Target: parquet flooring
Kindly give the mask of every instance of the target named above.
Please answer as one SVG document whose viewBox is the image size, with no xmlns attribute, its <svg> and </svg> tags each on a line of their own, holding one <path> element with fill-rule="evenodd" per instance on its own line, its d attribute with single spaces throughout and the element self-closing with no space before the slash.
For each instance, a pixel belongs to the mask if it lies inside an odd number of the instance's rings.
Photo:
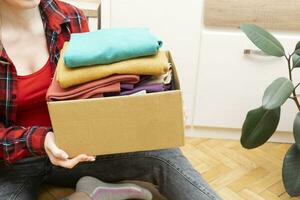
<svg viewBox="0 0 300 200">
<path fill-rule="evenodd" d="M 268 143 L 261 147 L 253 150 L 249 150 L 243 149 L 238 141 L 209 139 L 187 138 L 186 140 L 186 144 L 182 149 L 187 158 L 190 160 L 193 165 L 202 175 L 224 200 L 300 200 L 300 198 L 291 198 L 285 191 L 282 181 L 281 171 L 283 158 L 290 145 L 288 144 Z"/>
<path fill-rule="evenodd" d="M 239 141 L 210 139 L 192 138 L 186 138 L 186 145 L 182 148 L 183 152 L 193 165 L 219 194 L 224 200 L 300 200 L 300 198 L 292 198 L 285 192 L 282 181 L 281 173 L 282 161 L 286 152 L 290 145 L 288 144 L 268 143 L 261 147 L 253 150 L 246 150 L 241 147 Z M 54 200 L 73 191 L 69 189 L 58 189 L 47 186 L 42 194 L 41 200 Z"/>
</svg>

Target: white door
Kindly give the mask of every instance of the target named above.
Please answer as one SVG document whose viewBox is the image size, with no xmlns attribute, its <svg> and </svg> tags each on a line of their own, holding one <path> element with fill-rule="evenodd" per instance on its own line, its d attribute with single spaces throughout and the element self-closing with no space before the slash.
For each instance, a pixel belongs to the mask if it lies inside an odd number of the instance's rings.
<svg viewBox="0 0 300 200">
<path fill-rule="evenodd" d="M 244 55 L 244 49 L 257 49 L 246 37 L 243 33 L 207 30 L 203 32 L 201 45 L 199 71 L 198 78 L 194 125 L 197 126 L 225 128 L 241 128 L 246 115 L 249 110 L 261 106 L 262 98 L 265 88 L 275 79 L 282 76 L 288 77 L 288 70 L 286 62 L 284 58 L 267 57 L 256 55 Z M 291 131 L 294 118 L 297 112 L 294 102 L 288 99 L 288 103 L 283 107 L 278 131 Z M 300 38 L 292 35 L 284 35 L 280 34 L 277 38 L 281 41 L 287 52 L 292 52 L 297 42 Z M 300 74 L 296 73 L 294 78 L 300 81 Z"/>
</svg>

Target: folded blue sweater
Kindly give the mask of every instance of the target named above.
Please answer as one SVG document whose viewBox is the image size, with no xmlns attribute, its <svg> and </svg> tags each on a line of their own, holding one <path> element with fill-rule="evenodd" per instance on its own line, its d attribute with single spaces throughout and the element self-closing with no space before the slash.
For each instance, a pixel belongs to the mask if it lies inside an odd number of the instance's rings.
<svg viewBox="0 0 300 200">
<path fill-rule="evenodd" d="M 64 56 L 64 60 L 65 64 L 69 67 L 77 67 L 93 65 L 100 64 L 108 64 L 137 57 L 153 55 L 157 53 L 159 49 L 162 45 L 162 41 L 159 41 L 155 36 L 150 33 L 149 29 L 145 28 L 115 28 L 111 29 L 104 29 L 93 32 L 81 33 L 77 33 L 71 34 L 71 38 L 69 44 L 67 48 Z"/>
</svg>

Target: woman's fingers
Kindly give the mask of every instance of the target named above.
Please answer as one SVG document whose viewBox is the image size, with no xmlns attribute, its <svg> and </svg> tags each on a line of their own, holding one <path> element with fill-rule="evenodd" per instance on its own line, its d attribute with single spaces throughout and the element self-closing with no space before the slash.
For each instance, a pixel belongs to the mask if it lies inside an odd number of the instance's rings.
<svg viewBox="0 0 300 200">
<path fill-rule="evenodd" d="M 67 168 L 71 168 L 70 169 L 77 165 L 77 164 L 81 162 L 90 161 L 90 160 L 89 156 L 85 155 L 86 154 L 82 154 L 80 155 L 79 155 L 76 157 L 72 159 L 70 159 L 65 162 L 63 160 L 63 164 L 62 162 L 63 167 Z"/>
<path fill-rule="evenodd" d="M 78 163 L 83 162 L 91 161 L 95 161 L 95 157 L 91 156 L 88 156 L 84 154 L 81 154 L 71 159 L 63 159 L 65 160 L 60 159 L 55 156 L 50 152 L 49 151 L 48 156 L 50 160 L 53 165 L 59 166 L 70 169 L 77 165 Z"/>
<path fill-rule="evenodd" d="M 54 144 L 52 147 L 52 148 L 49 149 L 54 156 L 58 159 L 64 160 L 68 159 L 68 154 L 64 151 L 60 149 Z"/>
<path fill-rule="evenodd" d="M 91 157 L 84 154 L 81 154 L 71 159 L 63 160 L 56 160 L 57 164 L 62 167 L 70 169 L 76 166 L 78 163 L 83 162 L 90 161 L 94 161 L 94 159 L 90 158 Z"/>
<path fill-rule="evenodd" d="M 58 148 L 55 142 L 54 132 L 53 134 L 53 132 L 49 132 L 46 137 L 45 142 L 45 149 L 49 150 L 56 158 L 64 160 L 68 158 L 68 154 L 64 151 Z"/>
</svg>

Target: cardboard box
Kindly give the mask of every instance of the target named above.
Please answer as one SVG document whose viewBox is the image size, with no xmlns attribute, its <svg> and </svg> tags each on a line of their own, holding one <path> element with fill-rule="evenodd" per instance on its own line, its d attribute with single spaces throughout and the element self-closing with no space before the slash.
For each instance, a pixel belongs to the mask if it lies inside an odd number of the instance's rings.
<svg viewBox="0 0 300 200">
<path fill-rule="evenodd" d="M 84 152 L 89 155 L 100 155 L 140 151 L 161 149 L 184 146 L 184 134 L 183 111 L 181 91 L 175 65 L 169 51 L 168 53 L 169 59 L 173 67 L 173 75 L 176 90 L 135 96 L 108 97 L 91 99 L 63 101 L 48 102 L 48 107 L 57 143 L 59 147 L 63 149 L 72 157 Z"/>
</svg>

